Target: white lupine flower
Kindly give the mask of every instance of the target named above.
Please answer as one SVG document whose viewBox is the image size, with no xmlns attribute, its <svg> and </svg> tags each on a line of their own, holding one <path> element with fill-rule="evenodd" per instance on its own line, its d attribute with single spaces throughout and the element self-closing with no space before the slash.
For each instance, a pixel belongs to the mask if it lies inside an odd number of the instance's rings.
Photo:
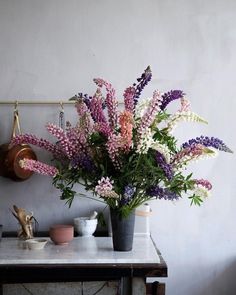
<svg viewBox="0 0 236 295">
<path fill-rule="evenodd" d="M 137 152 L 140 154 L 147 154 L 149 147 L 150 149 L 153 144 L 154 140 L 153 138 L 153 134 L 150 128 L 146 128 L 144 133 L 141 134 L 139 144 L 138 142 L 137 148 Z"/>
<path fill-rule="evenodd" d="M 166 161 L 166 163 L 168 163 L 169 165 L 170 161 L 170 151 L 168 147 L 166 146 L 168 145 L 162 144 L 158 143 L 160 142 L 154 141 L 153 142 L 151 146 L 152 149 L 156 150 L 161 153 L 164 157 Z"/>
<path fill-rule="evenodd" d="M 135 119 L 137 119 L 142 118 L 148 107 L 152 98 L 146 98 L 146 99 L 138 101 L 138 103 L 135 110 Z"/>
<path fill-rule="evenodd" d="M 170 117 L 167 127 L 168 128 L 168 132 L 172 132 L 175 128 L 179 122 L 183 121 L 194 122 L 205 123 L 207 124 L 208 122 L 204 119 L 196 114 L 196 113 L 189 111 L 185 111 L 179 112 L 179 111 L 174 114 L 174 115 Z"/>
<path fill-rule="evenodd" d="M 201 197 L 202 198 L 206 198 L 210 196 L 210 193 L 208 189 L 202 186 L 198 185 L 197 184 L 193 190 L 193 193 L 197 196 Z"/>
</svg>

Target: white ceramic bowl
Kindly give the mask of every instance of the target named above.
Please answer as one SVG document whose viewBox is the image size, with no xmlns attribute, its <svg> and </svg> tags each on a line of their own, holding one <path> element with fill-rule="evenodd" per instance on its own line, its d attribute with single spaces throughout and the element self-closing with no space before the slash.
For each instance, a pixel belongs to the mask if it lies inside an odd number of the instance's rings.
<svg viewBox="0 0 236 295">
<path fill-rule="evenodd" d="M 28 249 L 33 250 L 40 250 L 44 248 L 48 240 L 43 238 L 32 238 L 34 239 L 29 239 L 25 241 L 27 246 L 28 246 Z"/>
<path fill-rule="evenodd" d="M 76 232 L 81 236 L 85 236 L 87 237 L 92 236 L 96 229 L 97 225 L 97 219 L 89 219 L 89 217 L 79 217 L 74 219 L 74 224 Z"/>
</svg>

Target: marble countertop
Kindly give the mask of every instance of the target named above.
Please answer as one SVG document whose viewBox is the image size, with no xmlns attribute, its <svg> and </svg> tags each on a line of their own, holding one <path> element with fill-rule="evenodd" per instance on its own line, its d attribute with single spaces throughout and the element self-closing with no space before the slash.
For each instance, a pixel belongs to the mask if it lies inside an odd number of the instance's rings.
<svg viewBox="0 0 236 295">
<path fill-rule="evenodd" d="M 0 265 L 20 265 L 31 264 L 29 265 L 38 264 L 69 264 L 73 265 L 96 264 L 106 264 L 110 265 L 117 264 L 121 265 L 124 264 L 156 264 L 160 263 L 160 259 L 153 242 L 149 236 L 134 237 L 133 250 L 128 252 L 121 252 L 113 251 L 112 242 L 112 237 L 76 237 L 67 245 L 62 246 L 56 245 L 48 238 L 48 242 L 43 250 L 34 250 L 24 249 L 22 242 L 15 238 L 2 238 L 0 245 Z"/>
</svg>

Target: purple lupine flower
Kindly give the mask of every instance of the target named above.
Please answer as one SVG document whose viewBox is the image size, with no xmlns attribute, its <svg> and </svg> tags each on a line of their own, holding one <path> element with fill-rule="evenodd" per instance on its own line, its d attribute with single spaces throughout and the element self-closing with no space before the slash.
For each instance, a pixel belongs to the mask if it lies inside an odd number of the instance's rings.
<svg viewBox="0 0 236 295">
<path fill-rule="evenodd" d="M 82 154 L 77 155 L 76 157 L 72 159 L 71 164 L 72 167 L 75 168 L 80 167 L 78 168 L 83 168 L 88 171 L 92 171 L 91 172 L 95 170 L 95 166 L 90 156 L 86 154 L 80 153 Z"/>
<path fill-rule="evenodd" d="M 232 153 L 233 153 L 231 149 L 227 147 L 225 143 L 221 140 L 217 138 L 213 137 L 201 136 L 194 139 L 189 140 L 189 141 L 182 144 L 182 148 L 184 148 L 191 147 L 195 145 L 200 144 L 207 147 L 212 147 L 221 151 Z"/>
<path fill-rule="evenodd" d="M 79 93 L 76 95 L 75 96 L 76 100 L 82 99 L 83 101 L 87 106 L 89 109 L 89 105 L 92 98 L 92 96 L 87 95 L 89 94 L 84 94 L 80 92 L 81 93 Z"/>
<path fill-rule="evenodd" d="M 162 110 L 164 110 L 169 103 L 174 100 L 178 99 L 183 98 L 185 94 L 184 93 L 183 91 L 179 90 L 172 90 L 168 92 L 163 94 L 162 96 L 163 100 L 161 105 L 160 108 Z"/>
<path fill-rule="evenodd" d="M 78 95 L 75 95 L 75 97 L 78 101 L 78 99 L 82 99 L 83 101 L 87 106 L 89 108 L 92 97 L 93 96 L 87 95 L 89 94 L 78 93 Z M 105 109 L 106 106 L 104 100 L 102 104 L 103 109 Z"/>
<path fill-rule="evenodd" d="M 178 199 L 180 197 L 177 194 L 171 191 L 166 188 L 163 188 L 157 185 L 156 186 L 152 186 L 147 189 L 146 191 L 147 195 L 152 196 L 150 197 L 155 197 L 159 199 L 172 200 Z"/>
<path fill-rule="evenodd" d="M 129 184 L 125 186 L 124 191 L 124 192 L 120 201 L 121 206 L 122 205 L 125 205 L 129 203 L 133 196 L 135 192 L 135 188 L 130 184 Z"/>
<path fill-rule="evenodd" d="M 135 192 L 135 187 L 133 185 L 129 184 L 125 186 L 124 191 L 124 197 L 128 199 L 131 199 L 133 196 Z"/>
<path fill-rule="evenodd" d="M 159 152 L 157 150 L 156 155 L 156 159 L 157 163 L 163 171 L 168 180 L 171 180 L 173 177 L 173 173 L 172 166 L 170 164 L 166 163 L 165 157 Z"/>
<path fill-rule="evenodd" d="M 151 79 L 152 78 L 152 74 L 150 66 L 148 66 L 145 70 L 143 74 L 142 74 L 140 78 L 137 78 L 137 80 L 138 84 L 134 83 L 133 85 L 135 88 L 134 101 L 134 105 L 135 107 L 137 103 L 142 91 L 144 88 L 148 83 Z"/>
</svg>

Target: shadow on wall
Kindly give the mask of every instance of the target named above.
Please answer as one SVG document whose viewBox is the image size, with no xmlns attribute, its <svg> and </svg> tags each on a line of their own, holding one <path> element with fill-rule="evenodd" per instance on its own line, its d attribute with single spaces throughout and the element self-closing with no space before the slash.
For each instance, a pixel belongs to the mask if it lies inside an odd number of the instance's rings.
<svg viewBox="0 0 236 295">
<path fill-rule="evenodd" d="M 215 277 L 210 280 L 208 285 L 207 283 L 203 290 L 201 290 L 201 286 L 199 286 L 199 288 L 198 295 L 235 295 L 236 293 L 236 260 L 227 266 L 226 266 L 223 272 L 219 273 L 216 274 Z"/>
</svg>

